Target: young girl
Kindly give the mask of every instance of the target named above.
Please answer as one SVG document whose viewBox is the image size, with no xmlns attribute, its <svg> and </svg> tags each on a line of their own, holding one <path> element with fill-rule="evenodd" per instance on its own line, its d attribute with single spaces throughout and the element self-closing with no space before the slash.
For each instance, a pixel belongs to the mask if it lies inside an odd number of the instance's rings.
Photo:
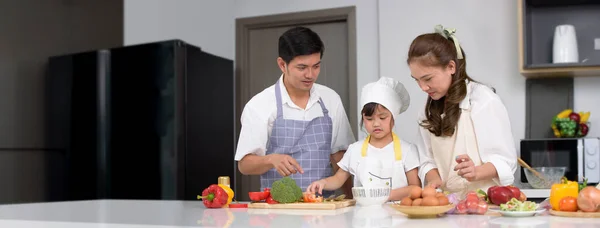
<svg viewBox="0 0 600 228">
<path fill-rule="evenodd" d="M 361 92 L 362 116 L 362 122 L 368 134 L 365 140 L 356 142 L 350 145 L 343 158 L 338 164 L 340 168 L 333 176 L 313 182 L 307 189 L 307 192 L 317 192 L 322 193 L 323 190 L 337 190 L 353 174 L 355 187 L 368 186 L 388 186 L 392 189 L 389 200 L 400 200 L 409 195 L 411 189 L 421 186 L 417 168 L 419 164 L 418 152 L 415 146 L 405 141 L 399 139 L 397 135 L 392 131 L 394 124 L 394 117 L 402 113 L 408 108 L 410 100 L 409 94 L 401 83 L 393 79 L 384 77 L 377 81 L 366 85 Z"/>
</svg>

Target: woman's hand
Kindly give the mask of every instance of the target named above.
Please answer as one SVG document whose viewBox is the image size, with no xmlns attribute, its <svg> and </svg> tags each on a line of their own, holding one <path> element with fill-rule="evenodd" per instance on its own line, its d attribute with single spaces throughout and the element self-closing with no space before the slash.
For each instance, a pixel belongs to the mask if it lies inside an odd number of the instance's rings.
<svg viewBox="0 0 600 228">
<path fill-rule="evenodd" d="M 316 181 L 312 183 L 307 187 L 306 191 L 312 193 L 317 193 L 317 192 L 322 195 L 322 191 L 327 183 L 328 182 L 324 179 L 322 179 L 317 181 Z"/>
<path fill-rule="evenodd" d="M 474 163 L 473 162 L 469 156 L 465 154 L 463 154 L 456 157 L 456 162 L 459 163 L 455 166 L 454 171 L 458 171 L 457 172 L 458 175 L 464 178 L 468 181 L 476 181 L 477 179 L 477 175 Z"/>
</svg>

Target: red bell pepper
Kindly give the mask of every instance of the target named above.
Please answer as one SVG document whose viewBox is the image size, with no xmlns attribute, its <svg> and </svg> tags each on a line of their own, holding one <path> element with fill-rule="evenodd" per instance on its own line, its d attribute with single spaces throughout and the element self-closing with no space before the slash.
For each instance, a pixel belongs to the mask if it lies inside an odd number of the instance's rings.
<svg viewBox="0 0 600 228">
<path fill-rule="evenodd" d="M 222 188 L 216 184 L 212 184 L 207 188 L 203 190 L 201 198 L 199 195 L 198 199 L 202 199 L 204 204 L 207 208 L 221 208 L 226 205 L 227 205 L 228 199 L 228 195 L 226 191 Z"/>
</svg>

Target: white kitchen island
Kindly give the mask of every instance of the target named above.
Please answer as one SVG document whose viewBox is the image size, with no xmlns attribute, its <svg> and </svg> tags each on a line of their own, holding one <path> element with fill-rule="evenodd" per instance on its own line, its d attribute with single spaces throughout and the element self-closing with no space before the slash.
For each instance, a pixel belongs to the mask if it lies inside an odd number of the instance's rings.
<svg viewBox="0 0 600 228">
<path fill-rule="evenodd" d="M 93 227 L 104 228 L 147 228 L 180 227 L 280 227 L 288 228 L 303 227 L 322 227 L 331 228 L 354 227 L 411 227 L 432 228 L 453 227 L 458 228 L 481 227 L 600 227 L 600 219 L 567 218 L 552 216 L 545 214 L 524 218 L 516 218 L 504 217 L 496 214 L 480 215 L 446 215 L 439 218 L 427 219 L 410 219 L 386 205 L 380 208 L 376 207 L 362 207 L 358 206 L 334 210 L 230 209 L 206 209 L 200 201 L 151 201 L 129 200 L 99 200 L 97 201 L 84 201 L 4 205 L 0 207 L 0 227 L 55 228 L 89 228 Z"/>
</svg>

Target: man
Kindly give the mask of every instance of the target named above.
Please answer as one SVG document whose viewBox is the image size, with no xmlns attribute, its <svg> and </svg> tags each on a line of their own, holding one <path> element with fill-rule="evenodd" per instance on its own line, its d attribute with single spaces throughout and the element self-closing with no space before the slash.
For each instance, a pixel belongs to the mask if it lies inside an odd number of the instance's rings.
<svg viewBox="0 0 600 228">
<path fill-rule="evenodd" d="M 312 182 L 332 175 L 339 167 L 337 166 L 349 144 L 355 141 L 351 128 L 339 95 L 330 88 L 315 83 L 319 75 L 324 46 L 319 36 L 309 28 L 297 27 L 284 32 L 279 39 L 279 55 L 277 63 L 282 72 L 280 79 L 273 85 L 254 96 L 245 106 L 241 118 L 242 127 L 235 157 L 240 172 L 245 175 L 261 175 L 261 188 L 270 187 L 274 181 L 286 176 L 293 178 L 304 192 Z M 345 194 L 350 195 L 352 183 L 350 179 L 344 187 Z"/>
</svg>

